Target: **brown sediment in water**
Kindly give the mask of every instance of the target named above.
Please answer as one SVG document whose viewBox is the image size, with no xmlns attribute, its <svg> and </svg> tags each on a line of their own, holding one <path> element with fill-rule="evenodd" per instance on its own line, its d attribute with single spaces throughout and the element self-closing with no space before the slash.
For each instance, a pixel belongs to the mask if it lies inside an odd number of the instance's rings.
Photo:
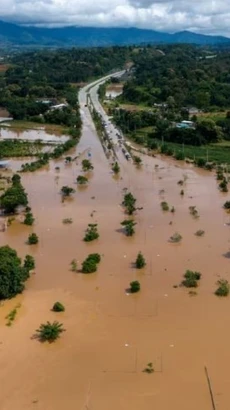
<svg viewBox="0 0 230 410">
<path fill-rule="evenodd" d="M 0 245 L 10 244 L 22 257 L 29 253 L 36 258 L 36 270 L 27 283 L 24 294 L 4 303 L 0 308 L 0 401 L 2 410 L 58 409 L 126 410 L 155 409 L 162 410 L 210 410 L 212 406 L 203 366 L 207 365 L 217 408 L 229 410 L 228 392 L 229 388 L 228 365 L 230 334 L 228 330 L 229 310 L 229 298 L 219 300 L 213 293 L 219 276 L 230 280 L 229 261 L 223 254 L 229 250 L 229 217 L 221 207 L 229 195 L 219 193 L 214 174 L 168 160 L 143 156 L 143 165 L 139 170 L 128 162 L 121 165 L 120 179 L 114 179 L 109 162 L 105 157 L 98 139 L 84 129 L 84 134 L 75 153 L 84 152 L 87 158 L 87 148 L 91 146 L 93 169 L 88 188 L 80 191 L 75 184 L 77 176 L 82 173 L 80 160 L 69 165 L 62 160 L 51 162 L 48 168 L 34 173 L 22 174 L 22 179 L 37 223 L 32 228 L 15 221 L 6 232 L 0 234 Z M 137 206 L 144 208 L 134 216 L 137 223 L 135 237 L 127 238 L 120 230 L 120 223 L 125 217 L 121 204 L 125 187 L 137 197 Z M 47 321 L 60 320 L 66 330 L 55 344 L 42 344 L 31 338 L 40 324 Z M 90 275 L 70 272 L 70 263 L 74 258 L 81 263 L 90 252 L 100 252 L 102 259 L 97 273 Z M 201 271 L 202 277 L 196 296 L 190 297 L 186 288 L 172 288 L 180 283 L 186 269 Z M 98 222 L 99 240 L 90 244 L 83 243 L 84 232 L 89 222 Z M 63 185 L 76 186 L 76 192 L 71 200 L 61 201 L 60 190 Z M 148 264 L 142 271 L 136 271 L 132 265 L 141 250 Z M 125 294 L 131 280 L 140 280 L 141 292 L 135 295 Z M 5 326 L 5 317 L 20 302 L 21 306 L 11 327 Z M 41 240 L 37 246 L 26 246 L 28 234 L 35 231 Z M 57 300 L 65 304 L 66 312 L 57 314 L 50 310 Z M 162 212 L 160 204 L 164 200 L 176 209 L 175 214 Z M 180 244 L 171 244 L 167 241 L 177 231 L 184 237 Z M 181 187 L 177 183 L 185 174 L 187 178 L 184 187 L 185 197 L 180 196 Z M 189 214 L 189 206 L 196 206 L 200 216 L 197 220 Z M 142 372 L 150 361 L 156 371 L 150 375 Z M 199 229 L 205 230 L 205 237 L 199 238 L 193 234 Z M 61 222 L 65 218 L 73 218 L 73 223 L 67 226 Z M 54 169 L 60 165 L 60 172 Z"/>
</svg>

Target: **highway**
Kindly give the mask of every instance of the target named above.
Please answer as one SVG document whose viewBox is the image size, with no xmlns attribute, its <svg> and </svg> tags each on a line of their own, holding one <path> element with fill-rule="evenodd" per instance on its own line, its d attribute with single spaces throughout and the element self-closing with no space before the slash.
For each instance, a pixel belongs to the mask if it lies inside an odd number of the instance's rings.
<svg viewBox="0 0 230 410">
<path fill-rule="evenodd" d="M 123 152 L 125 148 L 123 144 L 124 140 L 121 133 L 110 120 L 108 116 L 104 110 L 98 98 L 98 90 L 99 86 L 112 77 L 118 77 L 122 76 L 126 72 L 123 70 L 104 77 L 82 88 L 79 93 L 79 98 L 80 108 L 83 124 L 83 135 L 90 132 L 91 134 L 91 141 L 90 146 L 94 146 L 95 141 L 92 140 L 98 137 L 95 136 L 96 130 L 89 110 L 88 103 L 87 94 L 89 95 L 91 103 L 95 109 L 101 116 L 102 120 L 106 125 L 106 131 L 114 146 L 115 151 L 118 162 L 124 167 L 127 168 L 127 163 L 131 162 L 131 159 L 127 160 Z M 121 140 L 118 139 L 118 134 L 122 136 Z"/>
</svg>

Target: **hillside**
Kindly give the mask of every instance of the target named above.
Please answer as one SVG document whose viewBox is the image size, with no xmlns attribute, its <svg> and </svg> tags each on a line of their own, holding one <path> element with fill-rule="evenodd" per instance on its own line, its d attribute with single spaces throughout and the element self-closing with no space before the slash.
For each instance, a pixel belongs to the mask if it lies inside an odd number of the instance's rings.
<svg viewBox="0 0 230 410">
<path fill-rule="evenodd" d="M 49 46 L 53 47 L 84 46 L 99 46 L 122 45 L 154 43 L 191 43 L 203 45 L 210 44 L 230 43 L 230 39 L 225 37 L 217 36 L 211 36 L 193 33 L 188 31 L 185 31 L 172 34 L 149 30 L 145 30 L 134 28 L 106 28 L 84 27 L 43 28 L 21 26 L 14 24 L 0 21 L 0 46 L 12 45 L 13 46 Z"/>
</svg>

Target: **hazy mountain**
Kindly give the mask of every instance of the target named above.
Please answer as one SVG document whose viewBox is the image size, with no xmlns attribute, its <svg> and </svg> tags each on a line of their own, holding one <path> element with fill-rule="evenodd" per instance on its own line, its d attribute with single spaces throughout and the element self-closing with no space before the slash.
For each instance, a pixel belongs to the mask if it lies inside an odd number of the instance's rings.
<svg viewBox="0 0 230 410">
<path fill-rule="evenodd" d="M 106 28 L 84 27 L 43 28 L 31 27 L 27 27 L 0 21 L 0 45 L 37 46 L 97 46 L 124 45 L 150 43 L 184 43 L 207 44 L 230 43 L 230 39 L 222 36 L 211 36 L 199 34 L 187 31 L 180 32 L 173 34 L 159 32 L 151 30 L 145 30 L 134 28 Z"/>
</svg>

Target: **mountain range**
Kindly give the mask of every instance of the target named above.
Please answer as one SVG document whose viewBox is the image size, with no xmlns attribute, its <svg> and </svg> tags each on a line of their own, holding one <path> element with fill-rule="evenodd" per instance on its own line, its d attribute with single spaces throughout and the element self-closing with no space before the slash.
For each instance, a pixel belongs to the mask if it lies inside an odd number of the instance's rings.
<svg viewBox="0 0 230 410">
<path fill-rule="evenodd" d="M 11 23 L 0 21 L 0 47 L 7 46 L 19 46 L 26 47 L 30 46 L 37 47 L 64 47 L 79 46 L 90 47 L 99 46 L 122 45 L 137 45 L 150 43 L 154 43 L 158 44 L 163 43 L 167 44 L 178 43 L 190 43 L 202 45 L 211 45 L 225 43 L 230 43 L 230 39 L 222 36 L 214 36 L 199 34 L 188 31 L 177 32 L 173 34 L 151 30 L 132 28 L 106 28 L 69 26 L 71 27 L 51 28 L 18 25 Z"/>
</svg>

